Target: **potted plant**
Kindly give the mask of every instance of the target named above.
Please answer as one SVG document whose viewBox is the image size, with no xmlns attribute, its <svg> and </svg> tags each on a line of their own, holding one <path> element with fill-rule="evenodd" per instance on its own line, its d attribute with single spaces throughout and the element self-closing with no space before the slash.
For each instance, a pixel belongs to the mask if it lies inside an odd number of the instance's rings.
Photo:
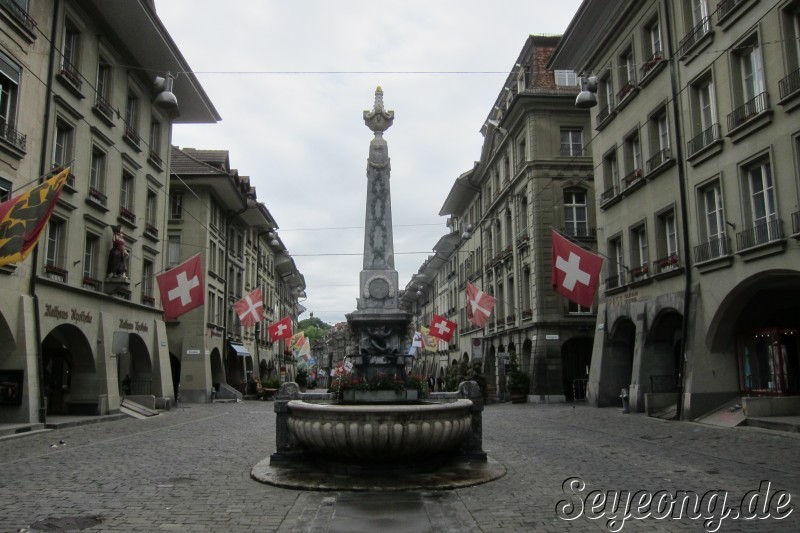
<svg viewBox="0 0 800 533">
<path fill-rule="evenodd" d="M 510 358 L 509 371 L 507 375 L 507 384 L 511 397 L 512 403 L 526 403 L 530 387 L 531 379 L 529 373 L 521 369 L 517 360 L 516 354 L 512 352 Z"/>
</svg>

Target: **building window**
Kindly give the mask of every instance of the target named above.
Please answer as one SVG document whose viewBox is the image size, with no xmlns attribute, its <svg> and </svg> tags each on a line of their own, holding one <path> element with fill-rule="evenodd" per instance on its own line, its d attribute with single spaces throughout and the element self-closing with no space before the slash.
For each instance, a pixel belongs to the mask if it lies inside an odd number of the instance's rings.
<svg viewBox="0 0 800 533">
<path fill-rule="evenodd" d="M 153 117 L 151 123 L 149 141 L 149 159 L 158 166 L 160 166 L 162 162 L 161 155 L 161 123 Z"/>
<path fill-rule="evenodd" d="M 619 80 L 621 88 L 617 96 L 620 101 L 633 92 L 636 86 L 636 70 L 637 68 L 632 48 L 629 48 L 619 56 Z"/>
<path fill-rule="evenodd" d="M 626 269 L 624 261 L 624 256 L 621 237 L 616 237 L 609 240 L 608 246 L 609 256 L 609 277 L 607 281 L 607 289 L 613 289 L 623 286 L 625 282 Z"/>
<path fill-rule="evenodd" d="M 574 302 L 568 300 L 568 314 L 591 314 L 593 309 L 584 307 Z"/>
<path fill-rule="evenodd" d="M 124 137 L 138 147 L 140 140 L 139 133 L 139 99 L 134 93 L 128 93 L 125 111 L 125 130 Z"/>
<path fill-rule="evenodd" d="M 517 146 L 517 162 L 518 170 L 521 170 L 524 165 L 527 161 L 526 146 L 526 139 L 524 136 L 519 139 Z"/>
<path fill-rule="evenodd" d="M 624 183 L 626 188 L 631 186 L 640 181 L 643 175 L 642 168 L 642 156 L 638 130 L 626 138 L 623 148 L 623 152 L 625 169 L 625 173 Z"/>
<path fill-rule="evenodd" d="M 649 130 L 650 150 L 651 156 L 646 165 L 646 172 L 651 172 L 656 168 L 671 158 L 670 141 L 670 131 L 666 107 L 651 115 L 649 122 Z"/>
<path fill-rule="evenodd" d="M 66 262 L 65 254 L 66 252 L 66 222 L 62 219 L 57 217 L 51 216 L 48 226 L 47 247 L 45 258 L 45 271 L 52 275 L 53 278 L 66 282 L 66 278 L 67 272 L 65 268 Z"/>
<path fill-rule="evenodd" d="M 12 187 L 10 182 L 4 179 L 0 178 L 0 202 L 5 202 L 11 198 Z"/>
<path fill-rule="evenodd" d="M 182 219 L 182 218 L 183 191 L 170 191 L 170 219 Z"/>
<path fill-rule="evenodd" d="M 707 72 L 690 86 L 690 100 L 693 138 L 689 141 L 688 146 L 689 156 L 716 141 L 720 139 L 720 128 L 716 121 L 716 102 L 711 72 Z"/>
<path fill-rule="evenodd" d="M 62 50 L 62 54 L 61 75 L 77 88 L 81 88 L 82 82 L 79 72 L 80 33 L 69 23 L 65 26 Z"/>
<path fill-rule="evenodd" d="M 56 123 L 53 158 L 53 168 L 63 168 L 69 166 L 74 158 L 74 128 L 64 120 L 58 119 Z"/>
<path fill-rule="evenodd" d="M 146 224 L 145 231 L 150 234 L 157 237 L 158 235 L 158 226 L 156 218 L 157 216 L 157 194 L 148 188 L 146 199 L 145 214 L 145 222 Z"/>
<path fill-rule="evenodd" d="M 673 270 L 679 267 L 679 262 L 678 243 L 676 221 L 674 210 L 671 209 L 658 215 L 656 219 L 658 232 L 656 241 L 658 257 L 655 261 L 657 273 Z"/>
<path fill-rule="evenodd" d="M 586 193 L 582 190 L 566 190 L 564 193 L 564 208 L 565 234 L 578 237 L 588 236 L 588 214 Z"/>
<path fill-rule="evenodd" d="M 0 51 L 0 138 L 4 139 L 20 149 L 25 150 L 26 137 L 17 132 L 16 127 L 18 96 L 18 90 L 21 74 L 21 67 Z"/>
<path fill-rule="evenodd" d="M 708 10 L 707 0 L 684 0 L 684 18 L 685 34 L 679 44 L 679 55 L 684 55 L 697 43 L 706 35 L 711 31 L 711 25 Z"/>
<path fill-rule="evenodd" d="M 664 57 L 662 46 L 660 24 L 656 17 L 645 29 L 645 33 L 643 41 L 643 45 L 645 57 L 644 63 L 641 69 L 642 79 L 646 76 L 658 66 Z"/>
<path fill-rule="evenodd" d="M 735 47 L 733 54 L 731 79 L 733 84 L 734 103 L 737 107 L 728 115 L 728 127 L 730 131 L 742 125 L 755 116 L 766 110 L 768 106 L 761 50 L 755 34 L 743 43 Z"/>
<path fill-rule="evenodd" d="M 702 217 L 702 221 L 699 227 L 701 234 L 701 244 L 695 248 L 695 261 L 701 262 L 728 255 L 729 251 L 728 239 L 725 233 L 726 225 L 720 183 L 716 181 L 699 190 L 700 209 Z"/>
<path fill-rule="evenodd" d="M 112 69 L 109 63 L 103 59 L 98 62 L 97 74 L 95 104 L 96 109 L 109 119 L 113 117 L 113 109 L 110 102 L 111 76 Z"/>
<path fill-rule="evenodd" d="M 180 263 L 181 247 L 181 240 L 179 235 L 169 235 L 168 238 L 167 263 L 167 268 L 172 268 Z"/>
<path fill-rule="evenodd" d="M 800 1 L 796 0 L 787 6 L 782 13 L 782 20 L 785 38 L 783 42 L 786 59 L 788 75 L 783 79 L 779 81 L 780 98 L 782 99 L 800 90 Z"/>
<path fill-rule="evenodd" d="M 141 283 L 142 289 L 142 303 L 153 306 L 155 303 L 155 299 L 153 295 L 154 262 L 148 259 L 143 259 L 142 279 Z"/>
<path fill-rule="evenodd" d="M 636 281 L 648 277 L 649 271 L 649 259 L 647 235 L 645 224 L 642 224 L 631 230 L 631 281 Z"/>
<path fill-rule="evenodd" d="M 769 160 L 765 158 L 743 168 L 743 180 L 744 196 L 748 198 L 748 202 L 743 202 L 744 216 L 748 229 L 737 235 L 739 249 L 747 248 L 772 241 L 783 237 L 778 216 L 773 177 Z"/>
<path fill-rule="evenodd" d="M 555 70 L 554 72 L 555 82 L 556 86 L 565 87 L 575 87 L 579 85 L 577 75 L 574 71 L 570 70 Z"/>
<path fill-rule="evenodd" d="M 564 156 L 579 156 L 583 155 L 583 148 L 582 129 L 578 128 L 561 128 L 560 134 L 561 144 L 560 154 Z"/>
<path fill-rule="evenodd" d="M 135 223 L 136 217 L 134 210 L 134 176 L 130 173 L 126 171 L 123 171 L 120 190 L 120 216 L 132 223 Z"/>
<path fill-rule="evenodd" d="M 612 76 L 607 72 L 606 75 L 598 79 L 598 90 L 597 94 L 598 100 L 598 111 L 597 120 L 598 124 L 602 123 L 605 120 L 614 112 L 615 106 L 615 94 Z"/>
<path fill-rule="evenodd" d="M 99 260 L 99 236 L 93 233 L 87 231 L 86 235 L 85 246 L 83 261 L 83 284 L 86 288 L 99 289 L 99 284 L 98 280 L 99 274 L 98 264 Z"/>
<path fill-rule="evenodd" d="M 105 152 L 96 146 L 93 146 L 91 158 L 91 164 L 89 176 L 89 197 L 105 206 L 106 200 L 105 192 L 106 176 L 106 166 L 107 156 Z"/>
<path fill-rule="evenodd" d="M 612 199 L 619 193 L 620 189 L 619 182 L 620 182 L 618 164 L 616 154 L 616 150 L 613 150 L 606 154 L 603 160 L 603 169 L 604 191 L 601 196 L 601 203 Z"/>
</svg>

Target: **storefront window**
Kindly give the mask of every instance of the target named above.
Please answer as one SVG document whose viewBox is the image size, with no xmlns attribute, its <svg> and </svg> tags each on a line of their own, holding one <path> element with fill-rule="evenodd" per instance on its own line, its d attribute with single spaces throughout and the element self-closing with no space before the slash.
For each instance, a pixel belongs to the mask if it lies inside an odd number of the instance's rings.
<svg viewBox="0 0 800 533">
<path fill-rule="evenodd" d="M 800 395 L 800 360 L 798 352 L 797 330 L 781 329 L 763 329 L 740 337 L 739 348 L 740 389 L 744 393 L 755 396 Z"/>
</svg>

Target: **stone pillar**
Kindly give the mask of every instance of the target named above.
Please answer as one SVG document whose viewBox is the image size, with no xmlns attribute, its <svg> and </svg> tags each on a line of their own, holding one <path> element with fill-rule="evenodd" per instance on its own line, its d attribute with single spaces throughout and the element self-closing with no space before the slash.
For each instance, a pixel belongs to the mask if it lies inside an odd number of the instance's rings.
<svg viewBox="0 0 800 533">
<path fill-rule="evenodd" d="M 288 426 L 289 413 L 288 406 L 289 401 L 302 398 L 301 393 L 298 385 L 293 382 L 283 384 L 278 392 L 274 401 L 274 411 L 276 414 L 276 451 L 270 456 L 270 463 L 288 461 L 296 457 L 302 452 L 298 444 L 291 433 Z"/>
<path fill-rule="evenodd" d="M 484 408 L 483 397 L 479 385 L 474 381 L 467 381 L 459 383 L 458 392 L 458 397 L 472 400 L 472 406 L 470 409 L 472 422 L 470 433 L 460 447 L 461 453 L 467 458 L 480 461 L 487 461 L 487 454 L 482 448 L 482 412 Z"/>
</svg>

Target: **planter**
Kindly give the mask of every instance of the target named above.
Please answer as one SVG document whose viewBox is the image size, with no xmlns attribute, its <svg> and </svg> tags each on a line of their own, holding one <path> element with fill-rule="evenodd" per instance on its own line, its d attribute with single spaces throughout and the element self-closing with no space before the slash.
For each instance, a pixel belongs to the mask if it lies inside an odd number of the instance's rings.
<svg viewBox="0 0 800 533">
<path fill-rule="evenodd" d="M 512 392 L 511 395 L 511 402 L 512 404 L 523 403 L 527 403 L 527 394 L 523 393 L 516 392 Z"/>
</svg>

